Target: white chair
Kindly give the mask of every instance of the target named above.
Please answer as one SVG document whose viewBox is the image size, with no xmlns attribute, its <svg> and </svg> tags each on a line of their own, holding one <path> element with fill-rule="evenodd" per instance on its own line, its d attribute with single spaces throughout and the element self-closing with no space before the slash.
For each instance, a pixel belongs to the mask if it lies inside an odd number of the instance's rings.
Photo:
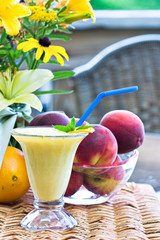
<svg viewBox="0 0 160 240">
<path fill-rule="evenodd" d="M 140 91 L 131 93 L 104 98 L 93 111 L 87 119 L 88 122 L 93 123 L 98 123 L 104 114 L 109 111 L 116 109 L 126 109 L 132 111 L 140 117 L 144 123 L 146 132 L 160 132 L 160 52 L 160 34 L 146 34 L 125 39 L 107 47 L 99 53 L 91 60 L 86 64 L 74 69 L 75 73 L 75 76 L 69 79 L 70 86 L 74 88 L 74 93 L 69 96 L 61 97 L 56 96 L 56 109 L 63 109 L 68 115 L 72 116 L 81 117 L 86 110 L 90 105 L 97 95 L 99 93 L 103 91 L 131 86 L 138 85 Z"/>
</svg>

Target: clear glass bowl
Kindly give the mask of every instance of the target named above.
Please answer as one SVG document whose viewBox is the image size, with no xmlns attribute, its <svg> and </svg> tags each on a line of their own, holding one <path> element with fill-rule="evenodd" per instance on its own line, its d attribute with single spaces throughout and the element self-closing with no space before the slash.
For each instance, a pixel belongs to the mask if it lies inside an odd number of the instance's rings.
<svg viewBox="0 0 160 240">
<path fill-rule="evenodd" d="M 123 186 L 128 180 L 132 174 L 138 159 L 139 152 L 136 150 L 125 154 L 119 154 L 117 160 L 114 164 L 105 166 L 99 166 L 74 164 L 72 172 L 72 179 L 70 179 L 70 191 L 67 191 L 64 198 L 65 203 L 77 205 L 90 205 L 103 203 L 107 201 L 120 190 Z"/>
</svg>

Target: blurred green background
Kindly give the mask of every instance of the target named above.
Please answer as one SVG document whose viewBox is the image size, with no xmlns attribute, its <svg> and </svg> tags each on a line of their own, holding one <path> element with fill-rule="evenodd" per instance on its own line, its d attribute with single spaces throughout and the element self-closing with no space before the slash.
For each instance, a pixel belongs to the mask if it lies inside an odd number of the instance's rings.
<svg viewBox="0 0 160 240">
<path fill-rule="evenodd" d="M 111 10 L 109 9 L 118 10 L 124 10 L 122 9 L 128 10 L 132 10 L 149 9 L 160 9 L 160 0 L 91 0 L 92 7 L 96 10 Z"/>
</svg>

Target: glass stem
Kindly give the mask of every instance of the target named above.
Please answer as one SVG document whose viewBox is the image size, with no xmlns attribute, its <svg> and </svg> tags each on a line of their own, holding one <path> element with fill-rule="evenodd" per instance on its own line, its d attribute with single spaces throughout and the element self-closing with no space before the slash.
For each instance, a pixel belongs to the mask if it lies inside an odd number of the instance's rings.
<svg viewBox="0 0 160 240">
<path fill-rule="evenodd" d="M 57 211 L 62 209 L 64 205 L 64 201 L 63 198 L 60 198 L 59 200 L 52 202 L 41 201 L 41 200 L 35 198 L 34 205 L 35 209 L 40 210 L 51 210 L 49 211 L 57 210 Z"/>
</svg>

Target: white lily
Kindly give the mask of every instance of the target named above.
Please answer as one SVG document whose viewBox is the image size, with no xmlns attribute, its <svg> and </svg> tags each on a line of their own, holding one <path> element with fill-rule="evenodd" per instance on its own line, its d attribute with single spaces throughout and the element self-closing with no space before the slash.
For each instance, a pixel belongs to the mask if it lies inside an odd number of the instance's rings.
<svg viewBox="0 0 160 240">
<path fill-rule="evenodd" d="M 32 93 L 35 91 L 54 77 L 53 73 L 50 70 L 44 69 L 29 70 L 19 71 L 15 72 L 15 75 L 11 74 L 10 69 L 7 69 L 6 72 L 0 73 L 0 112 L 8 106 L 14 103 L 21 103 L 30 105 L 31 107 L 36 109 L 39 111 L 43 110 L 42 109 L 42 105 L 38 97 L 34 94 Z"/>
</svg>

